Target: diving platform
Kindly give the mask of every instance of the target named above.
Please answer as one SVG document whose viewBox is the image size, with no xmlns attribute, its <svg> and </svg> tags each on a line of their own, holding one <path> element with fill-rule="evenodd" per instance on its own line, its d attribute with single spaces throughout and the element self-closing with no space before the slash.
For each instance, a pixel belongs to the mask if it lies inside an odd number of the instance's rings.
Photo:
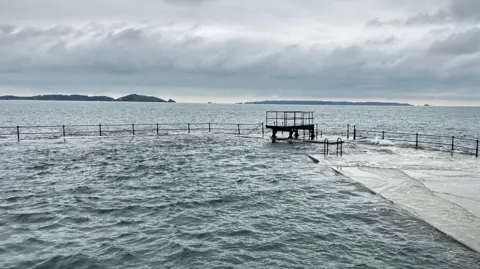
<svg viewBox="0 0 480 269">
<path fill-rule="evenodd" d="M 266 128 L 272 130 L 272 137 L 271 135 L 272 142 L 276 142 L 278 138 L 277 137 L 277 132 L 288 132 L 288 139 L 298 139 L 300 135 L 299 131 L 303 130 L 304 134 L 307 133 L 309 139 L 314 140 L 316 136 L 315 133 L 314 112 L 310 111 L 266 111 Z"/>
</svg>

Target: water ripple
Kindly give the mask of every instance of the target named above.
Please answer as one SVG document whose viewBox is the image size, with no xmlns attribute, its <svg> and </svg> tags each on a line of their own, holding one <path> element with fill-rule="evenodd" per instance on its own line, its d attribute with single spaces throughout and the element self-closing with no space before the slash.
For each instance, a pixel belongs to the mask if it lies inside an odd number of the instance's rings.
<svg viewBox="0 0 480 269">
<path fill-rule="evenodd" d="M 0 171 L 8 171 L 0 187 L 3 196 L 0 200 L 0 268 L 275 268 L 479 268 L 480 256 L 469 251 L 362 188 L 310 163 L 304 154 L 313 146 L 272 145 L 263 141 L 213 135 L 206 136 L 180 135 L 143 138 L 90 139 L 55 143 L 32 142 L 4 147 L 5 162 L 0 163 Z"/>
</svg>

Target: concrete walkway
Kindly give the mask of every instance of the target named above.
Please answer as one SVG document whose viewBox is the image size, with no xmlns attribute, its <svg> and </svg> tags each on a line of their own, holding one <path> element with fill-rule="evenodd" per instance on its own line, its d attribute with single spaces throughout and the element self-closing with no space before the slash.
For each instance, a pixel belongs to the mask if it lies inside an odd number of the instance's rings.
<svg viewBox="0 0 480 269">
<path fill-rule="evenodd" d="M 339 173 L 355 181 L 360 183 L 373 192 L 396 204 L 414 216 L 425 221 L 440 231 L 446 234 L 471 249 L 480 252 L 480 161 L 471 156 L 459 155 L 453 155 L 449 153 L 402 148 L 398 148 L 392 145 L 371 145 L 354 143 L 346 146 L 343 158 L 331 156 L 325 159 L 324 155 L 311 155 L 322 163 L 326 163 Z"/>
</svg>

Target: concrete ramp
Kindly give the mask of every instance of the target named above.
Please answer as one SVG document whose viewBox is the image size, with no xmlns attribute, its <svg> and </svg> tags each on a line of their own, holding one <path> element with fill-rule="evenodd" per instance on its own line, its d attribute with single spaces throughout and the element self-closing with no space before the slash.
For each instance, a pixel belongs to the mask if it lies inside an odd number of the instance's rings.
<svg viewBox="0 0 480 269">
<path fill-rule="evenodd" d="M 425 178 L 432 178 L 424 175 L 433 171 L 405 171 L 397 169 L 365 167 L 352 167 L 332 166 L 332 169 L 363 185 L 375 193 L 396 204 L 407 211 L 414 216 L 425 221 L 440 231 L 453 238 L 467 247 L 480 253 L 480 209 L 480 201 L 473 199 L 470 197 L 460 194 L 451 193 L 451 189 L 446 192 L 444 183 L 438 183 L 445 174 L 436 170 L 436 183 L 431 183 L 425 184 Z M 458 185 L 455 181 L 452 185 Z M 445 192 L 437 192 L 442 189 Z M 477 185 L 480 181 L 476 181 Z"/>
<path fill-rule="evenodd" d="M 371 191 L 381 196 L 407 211 L 412 215 L 422 220 L 471 249 L 480 252 L 480 159 L 470 156 L 399 147 L 388 141 L 382 141 L 381 145 L 371 145 L 353 142 L 346 145 L 343 157 L 330 156 L 327 158 L 320 154 L 309 154 L 323 164 L 328 165 L 337 172 L 363 185 Z"/>
</svg>

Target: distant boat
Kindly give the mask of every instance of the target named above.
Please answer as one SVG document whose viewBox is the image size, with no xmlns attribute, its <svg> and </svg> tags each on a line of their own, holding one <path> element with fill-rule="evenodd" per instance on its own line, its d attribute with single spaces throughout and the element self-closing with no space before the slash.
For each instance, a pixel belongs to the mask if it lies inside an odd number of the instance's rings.
<svg viewBox="0 0 480 269">
<path fill-rule="evenodd" d="M 426 107 L 430 107 L 430 105 L 428 104 L 423 105 Z"/>
</svg>

